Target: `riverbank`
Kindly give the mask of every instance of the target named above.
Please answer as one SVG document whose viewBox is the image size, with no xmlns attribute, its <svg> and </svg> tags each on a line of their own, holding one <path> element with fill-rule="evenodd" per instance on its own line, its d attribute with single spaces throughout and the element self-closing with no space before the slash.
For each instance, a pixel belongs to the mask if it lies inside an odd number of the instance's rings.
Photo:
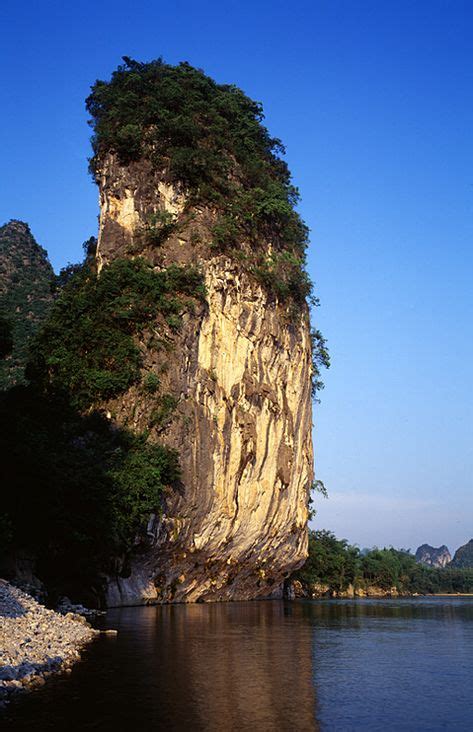
<svg viewBox="0 0 473 732">
<path fill-rule="evenodd" d="M 13 694 L 33 689 L 44 685 L 46 678 L 56 673 L 67 672 L 80 658 L 80 650 L 100 632 L 93 629 L 82 616 L 72 613 L 62 615 L 41 605 L 29 595 L 8 583 L 4 580 L 0 580 L 0 705 L 4 705 Z"/>
<path fill-rule="evenodd" d="M 395 586 L 387 589 L 374 585 L 370 585 L 363 587 L 349 585 L 347 589 L 343 590 L 335 590 L 326 584 L 318 583 L 302 583 L 298 580 L 293 580 L 285 589 L 286 598 L 294 600 L 299 599 L 355 599 L 366 598 L 370 599 L 383 598 L 391 599 L 404 598 L 427 597 L 473 597 L 473 593 L 452 592 L 448 593 L 409 592 L 403 591 L 399 591 Z"/>
<path fill-rule="evenodd" d="M 414 596 L 413 593 L 401 592 L 395 587 L 387 589 L 374 585 L 369 585 L 362 587 L 350 585 L 344 590 L 335 590 L 327 584 L 319 583 L 303 583 L 298 580 L 293 580 L 290 584 L 286 591 L 289 599 L 321 599 L 325 598 L 340 599 L 373 598 L 390 598 L 409 597 Z"/>
</svg>

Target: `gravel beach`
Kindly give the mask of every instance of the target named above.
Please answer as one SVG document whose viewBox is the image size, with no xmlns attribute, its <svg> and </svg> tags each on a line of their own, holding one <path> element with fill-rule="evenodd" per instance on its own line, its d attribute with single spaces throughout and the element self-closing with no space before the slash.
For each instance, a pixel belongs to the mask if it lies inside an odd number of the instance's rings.
<svg viewBox="0 0 473 732">
<path fill-rule="evenodd" d="M 42 686 L 51 674 L 67 670 L 80 659 L 80 649 L 100 632 L 91 628 L 82 616 L 71 613 L 62 615 L 43 606 L 27 594 L 3 580 L 0 580 L 0 705 L 4 704 L 12 694 Z"/>
</svg>

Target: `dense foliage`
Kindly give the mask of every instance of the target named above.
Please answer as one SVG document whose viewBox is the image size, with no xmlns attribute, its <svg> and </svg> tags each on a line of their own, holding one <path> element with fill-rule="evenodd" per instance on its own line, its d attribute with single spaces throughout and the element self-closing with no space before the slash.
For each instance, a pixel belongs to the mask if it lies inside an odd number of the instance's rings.
<svg viewBox="0 0 473 732">
<path fill-rule="evenodd" d="M 29 343 L 47 314 L 52 302 L 51 286 L 54 279 L 54 274 L 45 251 L 36 242 L 31 233 L 27 224 L 14 220 L 0 228 L 0 316 L 2 324 L 0 337 L 6 337 L 9 343 L 7 350 L 3 349 L 5 358 L 0 363 L 0 391 L 18 383 L 24 383 L 24 371 L 28 355 Z"/>
<path fill-rule="evenodd" d="M 309 532 L 309 556 L 304 566 L 297 572 L 296 577 L 307 587 L 315 584 L 327 586 L 330 592 L 344 592 L 350 584 L 356 588 L 378 587 L 387 591 L 393 588 L 402 593 L 428 593 L 473 592 L 473 569 L 461 569 L 450 566 L 443 568 L 430 568 L 416 562 L 415 557 L 408 551 L 391 548 L 373 549 L 362 553 L 358 547 L 349 545 L 347 541 L 337 539 L 332 532 L 323 530 Z"/>
<path fill-rule="evenodd" d="M 146 523 L 151 512 L 159 512 L 164 489 L 179 479 L 178 457 L 171 451 L 159 445 L 148 444 L 144 435 L 134 435 L 123 429 L 111 428 L 109 422 L 98 414 L 83 417 L 62 399 L 42 395 L 33 387 L 20 386 L 7 391 L 0 400 L 0 440 L 2 459 L 0 466 L 1 483 L 9 488 L 3 492 L 0 512 L 1 548 L 3 552 L 21 551 L 36 557 L 38 575 L 51 589 L 82 597 L 85 588 L 93 588 L 100 595 L 100 573 L 113 571 L 112 559 L 125 556 L 139 539 L 141 529 Z"/>
<path fill-rule="evenodd" d="M 171 328 L 179 328 L 181 314 L 189 297 L 203 297 L 205 293 L 201 275 L 197 270 L 175 266 L 157 272 L 142 259 L 129 260 L 117 260 L 103 269 L 99 278 L 87 264 L 75 271 L 53 306 L 48 319 L 32 346 L 32 359 L 28 369 L 29 377 L 49 388 L 66 393 L 73 406 L 83 409 L 124 392 L 133 384 L 139 382 L 142 359 L 135 337 L 160 314 Z"/>
<path fill-rule="evenodd" d="M 110 82 L 96 81 L 86 103 L 94 130 L 92 170 L 96 170 L 104 153 L 114 151 L 123 164 L 146 157 L 174 183 L 185 186 L 194 196 L 205 202 L 213 201 L 220 203 L 229 196 L 238 210 L 228 212 L 237 223 L 241 215 L 250 227 L 265 222 L 293 226 L 292 239 L 299 237 L 301 246 L 305 244 L 306 231 L 293 214 L 293 206 L 299 196 L 292 184 L 287 166 L 280 156 L 283 149 L 280 139 L 272 138 L 263 123 L 262 105 L 253 101 L 234 85 L 221 85 L 187 63 L 171 66 L 160 60 L 142 64 L 125 57 L 125 63 L 114 72 Z M 235 203 L 234 193 L 244 200 Z"/>
<path fill-rule="evenodd" d="M 317 392 L 324 388 L 324 384 L 321 378 L 321 368 L 330 368 L 330 357 L 326 340 L 319 329 L 312 328 L 310 333 L 311 341 L 312 365 L 312 396 L 316 399 Z"/>
<path fill-rule="evenodd" d="M 308 231 L 295 209 L 299 196 L 292 182 L 289 170 L 281 155 L 284 151 L 280 140 L 272 137 L 263 123 L 262 105 L 252 100 L 234 85 L 218 84 L 199 70 L 186 63 L 171 67 L 160 59 L 149 63 L 140 63 L 125 57 L 125 64 L 117 68 L 109 82 L 97 80 L 86 103 L 94 133 L 92 140 L 94 155 L 91 160 L 91 169 L 96 175 L 105 153 L 114 152 L 123 165 L 146 157 L 165 179 L 189 193 L 189 206 L 204 202 L 219 213 L 212 229 L 212 244 L 218 250 L 232 253 L 246 241 L 250 251 L 270 243 L 275 254 L 256 263 L 256 271 L 268 286 L 276 284 L 278 297 L 294 296 L 300 302 L 311 292 L 311 285 L 304 268 Z M 158 244 L 167 232 L 160 226 L 157 230 Z M 166 225 L 171 228 L 176 222 L 168 221 Z"/>
</svg>

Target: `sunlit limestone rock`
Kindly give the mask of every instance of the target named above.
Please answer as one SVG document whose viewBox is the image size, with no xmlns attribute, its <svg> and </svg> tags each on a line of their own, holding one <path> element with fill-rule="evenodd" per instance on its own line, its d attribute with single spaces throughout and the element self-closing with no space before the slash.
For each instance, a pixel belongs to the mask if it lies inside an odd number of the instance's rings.
<svg viewBox="0 0 473 732">
<path fill-rule="evenodd" d="M 417 562 L 432 567 L 445 567 L 451 560 L 451 556 L 447 546 L 443 545 L 437 548 L 431 546 L 427 544 L 423 544 L 417 550 L 415 556 Z"/>
<path fill-rule="evenodd" d="M 172 394 L 177 405 L 170 420 L 152 429 L 151 438 L 178 449 L 182 471 L 182 485 L 167 493 L 163 515 L 154 517 L 148 526 L 148 549 L 134 558 L 129 576 L 110 578 L 108 593 L 109 606 L 147 602 L 249 599 L 277 593 L 285 577 L 303 563 L 307 552 L 308 493 L 313 477 L 311 375 L 311 347 L 307 307 L 295 318 L 290 316 L 289 305 L 279 303 L 234 259 L 213 252 L 209 246 L 209 228 L 212 222 L 212 211 L 203 207 L 184 213 L 185 194 L 164 183 L 145 160 L 122 167 L 112 155 L 105 156 L 99 177 L 101 209 L 97 259 L 100 267 L 117 257 L 142 255 L 157 267 L 191 263 L 199 265 L 205 275 L 207 295 L 205 304 L 199 303 L 183 317 L 183 325 L 176 334 L 155 326 L 160 338 L 142 338 L 145 369 L 159 376 L 161 393 Z M 116 422 L 139 430 L 148 429 L 156 397 L 144 394 L 135 386 L 122 397 L 104 405 Z M 149 244 L 144 234 L 148 220 L 160 210 L 180 217 L 179 227 L 160 245 Z"/>
</svg>

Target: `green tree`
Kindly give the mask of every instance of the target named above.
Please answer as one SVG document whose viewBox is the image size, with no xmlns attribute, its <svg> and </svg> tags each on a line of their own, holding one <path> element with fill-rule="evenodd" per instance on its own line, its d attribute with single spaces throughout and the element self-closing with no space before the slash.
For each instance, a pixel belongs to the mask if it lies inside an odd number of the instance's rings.
<svg viewBox="0 0 473 732">
<path fill-rule="evenodd" d="M 27 374 L 34 382 L 41 383 L 42 387 L 67 394 L 73 406 L 84 409 L 125 392 L 131 385 L 139 382 L 141 377 L 142 357 L 136 339 L 146 326 L 160 317 L 162 329 L 167 325 L 173 329 L 179 326 L 181 316 L 189 299 L 206 297 L 202 276 L 196 269 L 173 266 L 157 272 L 143 259 L 117 260 L 102 269 L 100 277 L 86 263 L 66 277 L 60 296 L 55 302 L 48 318 L 32 345 Z"/>
<path fill-rule="evenodd" d="M 297 574 L 297 578 L 306 583 L 311 584 L 316 583 L 327 584 L 331 590 L 338 591 L 346 589 L 347 585 L 353 583 L 357 575 L 359 564 L 359 550 L 355 547 L 350 547 L 345 539 L 338 540 L 332 532 L 324 530 L 309 531 L 309 556 L 304 566 Z"/>
</svg>

